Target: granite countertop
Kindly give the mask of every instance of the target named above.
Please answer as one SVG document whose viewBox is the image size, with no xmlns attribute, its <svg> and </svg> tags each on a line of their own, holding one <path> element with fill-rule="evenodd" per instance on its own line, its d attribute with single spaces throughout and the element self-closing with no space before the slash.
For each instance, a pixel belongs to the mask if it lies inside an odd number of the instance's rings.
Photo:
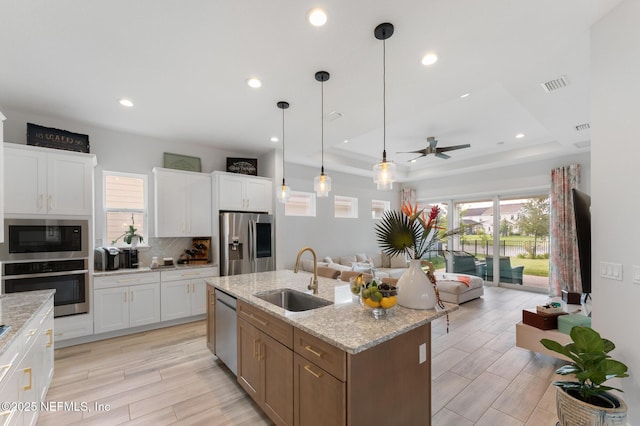
<svg viewBox="0 0 640 426">
<path fill-rule="evenodd" d="M 38 291 L 20 292 L 0 295 L 0 324 L 8 325 L 12 327 L 0 338 L 0 355 L 4 354 L 10 344 L 22 334 L 23 329 L 29 322 L 44 303 L 53 298 L 56 290 L 36 290 Z"/>
<path fill-rule="evenodd" d="M 201 268 L 212 267 L 217 267 L 217 264 L 208 263 L 210 264 L 182 264 L 171 266 L 160 266 L 157 268 L 152 269 L 148 267 L 130 268 L 124 268 L 116 270 L 106 271 L 94 271 L 93 275 L 94 277 L 107 276 L 152 272 L 171 271 L 187 269 Z"/>
<path fill-rule="evenodd" d="M 358 301 L 352 299 L 349 284 L 339 280 L 319 277 L 319 297 L 334 302 L 335 304 L 303 312 L 290 312 L 254 296 L 255 293 L 283 288 L 290 288 L 309 293 L 307 287 L 312 273 L 302 272 L 295 274 L 290 269 L 266 272 L 210 278 L 207 283 L 229 294 L 279 318 L 306 332 L 315 336 L 351 354 L 355 354 L 430 322 L 450 312 L 458 309 L 457 305 L 445 303 L 445 309 L 429 310 L 416 310 L 395 306 L 388 317 L 378 320 L 374 319 L 371 308 L 362 306 Z"/>
</svg>

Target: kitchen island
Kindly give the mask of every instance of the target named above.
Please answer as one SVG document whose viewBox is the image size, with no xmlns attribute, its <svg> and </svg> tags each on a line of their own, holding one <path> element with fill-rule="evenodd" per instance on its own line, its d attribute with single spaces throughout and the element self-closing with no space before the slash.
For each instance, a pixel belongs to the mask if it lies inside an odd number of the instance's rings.
<svg viewBox="0 0 640 426">
<path fill-rule="evenodd" d="M 318 297 L 334 303 L 328 306 L 301 312 L 291 312 L 258 298 L 255 294 L 285 288 L 306 292 L 311 274 L 281 270 L 209 279 L 209 337 L 211 350 L 216 352 L 213 336 L 215 330 L 214 315 L 214 288 L 224 292 L 238 300 L 237 314 L 238 382 L 276 424 L 414 424 L 429 425 L 431 417 L 431 321 L 457 308 L 447 303 L 444 310 L 413 310 L 395 306 L 388 318 L 375 320 L 370 309 L 362 306 L 351 298 L 348 283 L 320 277 Z"/>
</svg>

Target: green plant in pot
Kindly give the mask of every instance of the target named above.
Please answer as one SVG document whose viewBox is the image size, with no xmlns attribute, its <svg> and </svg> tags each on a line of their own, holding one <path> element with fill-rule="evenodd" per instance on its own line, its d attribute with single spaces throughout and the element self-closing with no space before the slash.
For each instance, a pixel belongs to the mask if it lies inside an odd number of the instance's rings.
<svg viewBox="0 0 640 426">
<path fill-rule="evenodd" d="M 557 388 L 557 408 L 560 425 L 626 425 L 626 418 L 627 406 L 623 400 L 608 392 L 612 390 L 623 392 L 619 389 L 603 385 L 606 380 L 617 377 L 621 378 L 628 377 L 626 365 L 619 361 L 613 360 L 609 354 L 616 347 L 612 342 L 601 337 L 599 333 L 588 327 L 576 326 L 571 329 L 570 336 L 573 341 L 565 345 L 549 339 L 542 339 L 541 343 L 545 348 L 561 354 L 570 359 L 570 363 L 559 368 L 556 373 L 562 375 L 574 374 L 576 381 L 555 381 L 554 384 Z"/>
<path fill-rule="evenodd" d="M 123 240 L 126 244 L 130 244 L 134 243 L 134 246 L 137 245 L 137 242 L 143 242 L 143 237 L 137 233 L 137 228 L 135 228 L 134 216 L 132 213 L 131 220 L 132 218 L 132 223 L 126 231 L 111 242 L 114 244 L 121 238 L 123 238 Z"/>
</svg>

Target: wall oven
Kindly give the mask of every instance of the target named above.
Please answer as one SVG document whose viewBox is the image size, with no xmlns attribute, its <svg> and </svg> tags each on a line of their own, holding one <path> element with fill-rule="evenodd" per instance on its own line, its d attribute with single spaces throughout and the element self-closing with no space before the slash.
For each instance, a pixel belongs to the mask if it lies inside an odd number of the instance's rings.
<svg viewBox="0 0 640 426">
<path fill-rule="evenodd" d="M 2 293 L 10 293 L 48 289 L 55 289 L 54 302 L 54 317 L 85 313 L 89 312 L 89 293 L 88 220 L 46 219 L 5 219 L 5 242 L 0 245 L 0 261 L 2 261 Z"/>
</svg>

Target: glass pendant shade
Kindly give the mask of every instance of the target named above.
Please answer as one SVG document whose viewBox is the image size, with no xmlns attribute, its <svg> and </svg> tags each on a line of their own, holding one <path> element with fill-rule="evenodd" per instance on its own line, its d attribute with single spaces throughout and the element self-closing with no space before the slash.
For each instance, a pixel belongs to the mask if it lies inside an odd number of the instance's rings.
<svg viewBox="0 0 640 426">
<path fill-rule="evenodd" d="M 278 193 L 277 197 L 279 202 L 284 204 L 285 202 L 286 204 L 290 196 L 290 187 L 288 186 L 283 182 L 283 183 Z"/>
<path fill-rule="evenodd" d="M 323 173 L 322 173 L 314 178 L 314 189 L 317 197 L 328 197 L 328 194 L 331 190 L 331 177 Z"/>
<path fill-rule="evenodd" d="M 377 186 L 377 190 L 391 190 L 393 186 L 393 182 L 397 180 L 396 164 L 394 163 L 383 160 L 381 163 L 375 164 L 373 168 L 374 182 Z"/>
</svg>

